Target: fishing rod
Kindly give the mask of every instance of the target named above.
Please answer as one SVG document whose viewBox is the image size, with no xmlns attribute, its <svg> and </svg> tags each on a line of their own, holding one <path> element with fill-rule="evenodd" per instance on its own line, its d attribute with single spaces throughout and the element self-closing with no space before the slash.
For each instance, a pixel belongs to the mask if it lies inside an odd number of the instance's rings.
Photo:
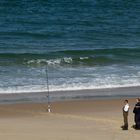
<svg viewBox="0 0 140 140">
<path fill-rule="evenodd" d="M 47 102 L 48 106 L 47 104 L 47 109 L 50 114 L 51 110 L 51 106 L 50 99 L 50 95 L 49 82 L 48 69 L 48 65 L 46 65 L 46 69 L 45 70 L 46 74 L 46 78 L 47 92 L 47 96 L 46 94 L 47 100 Z"/>
</svg>

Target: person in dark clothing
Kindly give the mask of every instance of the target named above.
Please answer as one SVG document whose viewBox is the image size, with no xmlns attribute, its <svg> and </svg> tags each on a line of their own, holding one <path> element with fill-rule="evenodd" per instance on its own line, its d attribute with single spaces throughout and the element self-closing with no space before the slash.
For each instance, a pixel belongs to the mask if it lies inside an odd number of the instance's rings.
<svg viewBox="0 0 140 140">
<path fill-rule="evenodd" d="M 133 127 L 133 128 L 138 129 L 140 129 L 140 98 L 138 98 L 137 97 L 136 102 L 133 112 L 135 114 L 134 118 L 135 124 Z"/>
</svg>

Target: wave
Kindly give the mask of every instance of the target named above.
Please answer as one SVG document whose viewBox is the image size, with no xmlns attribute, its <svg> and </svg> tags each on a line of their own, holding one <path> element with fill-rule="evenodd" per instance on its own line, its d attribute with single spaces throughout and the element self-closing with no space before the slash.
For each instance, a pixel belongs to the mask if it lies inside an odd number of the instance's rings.
<svg viewBox="0 0 140 140">
<path fill-rule="evenodd" d="M 104 89 L 110 89 L 119 88 L 136 87 L 140 87 L 140 83 L 139 82 L 137 83 L 132 83 L 134 84 L 127 82 L 129 83 L 119 84 L 121 83 L 111 84 L 96 85 L 92 83 L 86 83 L 88 84 L 80 83 L 66 84 L 55 86 L 56 85 L 52 85 L 48 86 L 50 87 L 50 92 L 59 91 L 70 91 L 87 90 Z M 27 86 L 21 86 L 13 87 L 9 87 L 1 88 L 0 86 L 0 94 L 4 94 L 6 93 L 10 94 L 19 93 L 30 93 L 34 92 L 35 93 L 42 92 L 46 92 L 48 90 L 46 86 L 47 85 L 29 85 Z M 111 95 L 109 92 L 108 94 L 111 96 Z"/>
<path fill-rule="evenodd" d="M 73 55 L 93 55 L 91 54 L 100 55 L 106 55 L 110 54 L 115 55 L 131 55 L 129 56 L 135 55 L 140 56 L 139 53 L 140 55 L 140 48 L 109 48 L 107 49 L 101 49 L 87 50 L 73 50 L 59 51 L 58 53 L 62 54 Z"/>
<path fill-rule="evenodd" d="M 9 60 L 16 64 L 31 65 L 47 65 L 45 64 L 54 65 L 90 65 L 88 66 L 97 65 L 102 65 L 118 63 L 129 63 L 133 61 L 138 62 L 135 60 L 139 60 L 140 58 L 140 49 L 136 48 L 135 49 L 129 48 L 113 48 L 111 49 L 105 49 L 87 50 L 71 50 L 59 51 L 44 53 L 41 54 L 37 53 L 0 53 L 0 63 L 5 63 L 5 60 Z"/>
<path fill-rule="evenodd" d="M 64 34 L 60 33 L 56 33 L 58 32 L 52 33 L 51 32 L 46 34 L 41 33 L 27 32 L 1 32 L 0 35 L 5 36 L 13 36 L 18 37 L 16 36 L 20 37 L 24 38 L 22 37 L 26 37 L 30 38 L 28 37 L 40 39 L 45 39 L 52 38 L 53 36 L 53 38 L 62 36 Z"/>
<path fill-rule="evenodd" d="M 14 57 L 22 57 L 20 58 L 27 57 L 47 57 L 51 56 L 53 57 L 61 55 L 66 56 L 66 55 L 77 56 L 81 55 L 81 56 L 85 55 L 89 56 L 87 55 L 110 55 L 108 54 L 117 55 L 128 55 L 132 56 L 132 55 L 136 56 L 136 55 L 140 57 L 140 48 L 110 48 L 106 49 L 97 49 L 91 50 L 93 49 L 85 50 L 71 50 L 55 51 L 43 53 L 16 53 L 12 52 L 14 53 L 2 53 L 1 51 L 0 55 L 0 59 L 2 57 L 8 58 L 9 57 L 11 58 L 12 57 L 16 58 Z"/>
<path fill-rule="evenodd" d="M 68 65 L 77 66 L 81 65 L 85 66 L 83 65 L 87 66 L 85 65 L 90 66 L 96 65 L 107 64 L 112 63 L 115 61 L 104 57 L 79 57 L 75 58 L 69 57 L 62 57 L 64 58 L 50 59 L 49 60 L 43 59 L 29 60 L 24 62 L 24 64 L 31 65 L 29 66 L 34 65 L 46 65 L 46 64 L 50 65 L 61 66 Z"/>
</svg>

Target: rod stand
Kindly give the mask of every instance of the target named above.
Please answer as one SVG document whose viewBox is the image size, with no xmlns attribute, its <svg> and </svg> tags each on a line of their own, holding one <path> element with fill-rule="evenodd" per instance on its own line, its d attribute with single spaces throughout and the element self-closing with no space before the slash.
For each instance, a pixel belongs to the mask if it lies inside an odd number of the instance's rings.
<svg viewBox="0 0 140 140">
<path fill-rule="evenodd" d="M 47 108 L 49 114 L 50 112 L 51 114 L 51 107 L 52 106 L 48 105 L 48 110 Z"/>
</svg>

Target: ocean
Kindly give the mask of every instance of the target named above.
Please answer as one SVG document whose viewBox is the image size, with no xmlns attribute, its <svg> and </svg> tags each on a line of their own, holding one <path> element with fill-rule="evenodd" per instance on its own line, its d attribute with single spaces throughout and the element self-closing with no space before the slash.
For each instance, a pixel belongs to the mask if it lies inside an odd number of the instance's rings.
<svg viewBox="0 0 140 140">
<path fill-rule="evenodd" d="M 96 89 L 140 86 L 140 8 L 140 0 L 60 0 L 1 0 L 0 3 L 0 94 L 34 92 L 43 92 L 47 90 L 47 83 L 46 68 L 49 81 L 49 87 L 50 91 L 64 91 L 79 90 Z"/>
</svg>

